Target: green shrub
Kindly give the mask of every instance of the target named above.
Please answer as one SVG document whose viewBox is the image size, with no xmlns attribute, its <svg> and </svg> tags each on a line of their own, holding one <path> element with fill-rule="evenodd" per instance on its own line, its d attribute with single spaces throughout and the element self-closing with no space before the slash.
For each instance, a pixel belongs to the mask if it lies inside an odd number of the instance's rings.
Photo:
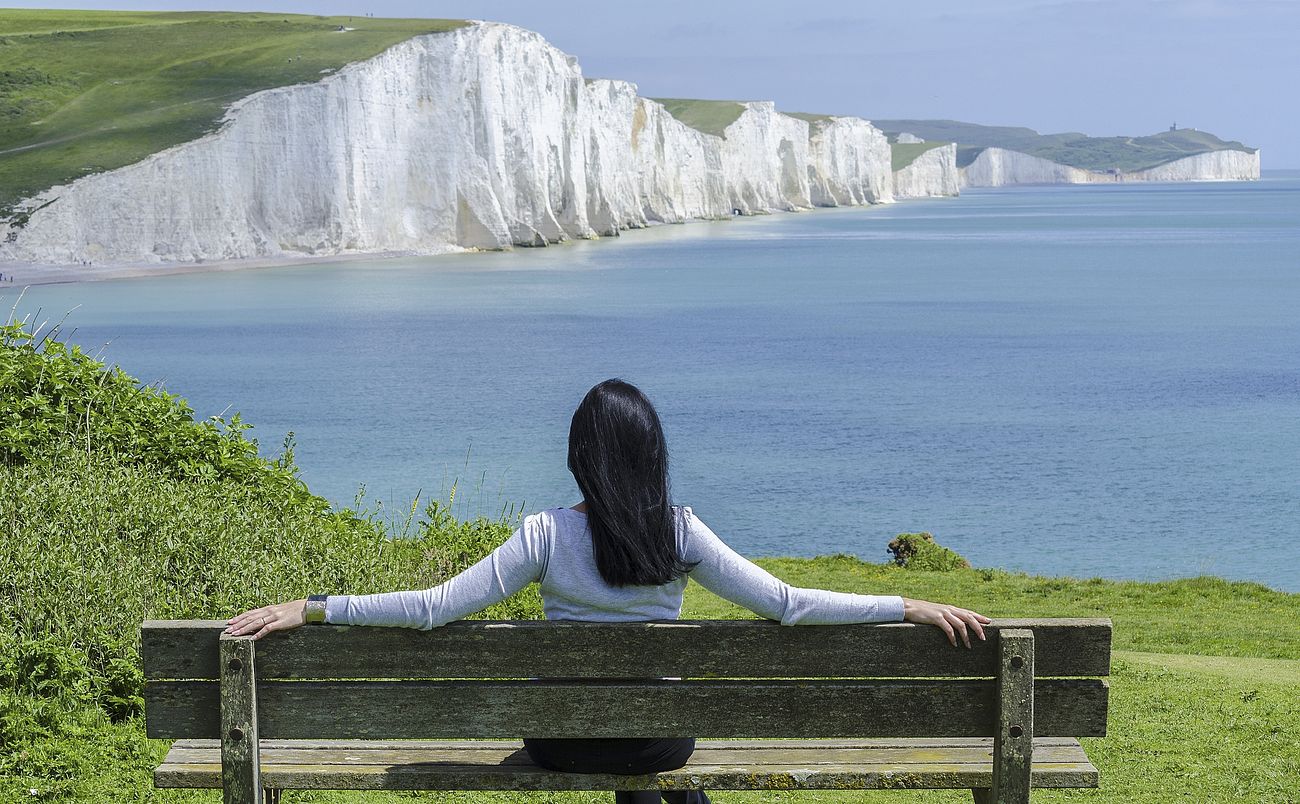
<svg viewBox="0 0 1300 804">
<path fill-rule="evenodd" d="M 907 569 L 916 570 L 945 572 L 970 566 L 969 562 L 954 551 L 938 544 L 929 532 L 901 534 L 889 543 L 888 549 L 894 556 L 894 564 Z"/>
<path fill-rule="evenodd" d="M 243 436 L 250 427 L 236 414 L 228 420 L 218 417 L 198 422 L 186 401 L 157 387 L 142 386 L 118 368 L 111 368 L 58 339 L 59 326 L 43 337 L 22 323 L 12 322 L 0 327 L 0 452 L 0 462 L 10 465 L 47 461 L 70 448 L 102 457 L 118 465 L 145 466 L 170 477 L 209 480 L 227 479 L 269 487 L 304 502 L 315 501 L 298 478 L 291 459 L 272 462 L 259 456 L 257 444 Z"/>
<path fill-rule="evenodd" d="M 75 777 L 75 753 L 60 754 L 65 730 L 131 718 L 141 711 L 142 678 L 138 645 L 139 624 L 146 619 L 223 619 L 247 608 L 317 592 L 364 593 L 433 586 L 468 566 L 505 540 L 513 530 L 513 518 L 457 520 L 448 505 L 433 501 L 406 526 L 404 538 L 393 538 L 374 516 L 333 508 L 299 482 L 291 452 L 274 461 L 262 457 L 239 419 L 198 421 L 183 400 L 138 382 L 52 337 L 39 341 L 27 327 L 6 325 L 0 338 L 0 540 L 0 701 L 0 773 L 53 781 Z M 515 619 L 541 617 L 539 596 L 533 588 L 481 615 Z"/>
</svg>

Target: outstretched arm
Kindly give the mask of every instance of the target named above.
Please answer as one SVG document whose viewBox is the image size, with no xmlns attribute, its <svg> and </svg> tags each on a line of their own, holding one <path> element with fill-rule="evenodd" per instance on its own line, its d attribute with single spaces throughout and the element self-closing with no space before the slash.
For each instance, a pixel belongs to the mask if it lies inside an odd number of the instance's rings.
<svg viewBox="0 0 1300 804">
<path fill-rule="evenodd" d="M 904 621 L 937 625 L 956 646 L 958 635 L 969 648 L 969 633 L 984 638 L 982 625 L 989 622 L 988 617 L 957 607 L 894 596 L 861 595 L 790 586 L 736 553 L 691 513 L 686 511 L 686 560 L 698 563 L 690 575 L 705 588 L 762 616 L 789 625 L 809 625 Z"/>
<path fill-rule="evenodd" d="M 464 617 L 506 599 L 540 577 L 545 562 L 540 538 L 526 538 L 522 527 L 508 540 L 479 562 L 441 585 L 425 590 L 403 591 L 369 595 L 330 595 L 326 607 L 326 621 L 337 624 L 403 627 L 427 630 Z M 256 639 L 273 632 L 303 626 L 305 600 L 296 600 L 249 610 L 229 620 L 225 633 L 237 635 L 253 634 Z"/>
</svg>

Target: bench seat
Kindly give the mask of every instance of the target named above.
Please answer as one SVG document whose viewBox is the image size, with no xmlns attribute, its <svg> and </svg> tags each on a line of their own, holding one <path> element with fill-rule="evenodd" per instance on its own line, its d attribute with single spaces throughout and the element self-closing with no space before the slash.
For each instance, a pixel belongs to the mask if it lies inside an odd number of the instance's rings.
<svg viewBox="0 0 1300 804">
<path fill-rule="evenodd" d="M 648 776 L 555 773 L 533 766 L 517 741 L 261 740 L 261 784 L 268 789 L 465 790 L 557 791 L 562 790 L 714 789 L 719 790 L 950 788 L 989 788 L 993 780 L 993 739 L 908 739 L 884 738 L 823 740 L 701 740 L 688 765 L 679 770 Z M 1035 738 L 1032 756 L 1032 786 L 1039 788 L 1096 788 L 1099 774 L 1074 738 Z M 221 788 L 221 743 L 217 740 L 188 739 L 177 741 L 153 776 L 158 788 Z"/>
<path fill-rule="evenodd" d="M 906 624 L 787 627 L 763 621 L 686 621 L 603 623 L 480 621 L 454 623 L 429 631 L 320 625 L 278 633 L 262 641 L 226 635 L 222 621 L 145 622 L 141 635 L 148 737 L 177 741 L 154 777 L 157 787 L 222 788 L 224 804 L 277 804 L 285 789 L 550 791 L 555 790 L 631 790 L 968 789 L 977 804 L 1029 804 L 1031 788 L 1096 788 L 1099 776 L 1077 740 L 1106 734 L 1111 625 L 1106 619 L 994 620 L 969 650 L 952 648 L 938 628 Z M 548 738 L 622 738 L 649 735 L 695 735 L 698 748 L 687 767 L 662 774 L 637 776 L 555 773 L 532 766 L 516 738 L 523 733 Z M 638 677 L 626 677 L 631 656 Z"/>
</svg>

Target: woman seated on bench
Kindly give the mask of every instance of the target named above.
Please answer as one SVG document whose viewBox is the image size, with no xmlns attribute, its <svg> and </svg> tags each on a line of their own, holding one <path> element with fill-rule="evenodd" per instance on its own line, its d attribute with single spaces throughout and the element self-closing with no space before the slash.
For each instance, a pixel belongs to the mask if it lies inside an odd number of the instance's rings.
<svg viewBox="0 0 1300 804">
<path fill-rule="evenodd" d="M 633 385 L 614 378 L 591 388 L 572 417 L 567 462 L 583 498 L 577 506 L 551 509 L 527 517 L 511 538 L 478 563 L 434 589 L 367 595 L 331 595 L 323 599 L 324 622 L 429 629 L 462 618 L 513 595 L 533 581 L 539 582 L 546 619 L 603 622 L 678 619 L 688 576 L 720 596 L 785 625 L 805 625 L 905 621 L 941 627 L 954 647 L 959 639 L 969 648 L 971 633 L 983 640 L 984 616 L 962 608 L 893 596 L 870 596 L 791 587 L 735 553 L 687 508 L 670 505 L 666 442 L 657 413 L 645 395 Z M 533 761 L 544 768 L 567 772 L 641 774 L 683 767 L 694 750 L 694 739 L 526 739 L 523 744 Z M 310 601 L 299 600 L 250 610 L 228 621 L 227 633 L 260 637 L 305 624 Z M 710 799 L 701 791 L 664 792 L 663 797 L 673 804 L 706 804 Z M 616 792 L 616 802 L 646 804 L 660 800 L 658 792 Z M 629 675 L 637 674 L 637 656 L 627 656 Z M 323 600 L 314 595 L 310 607 L 318 612 Z"/>
</svg>

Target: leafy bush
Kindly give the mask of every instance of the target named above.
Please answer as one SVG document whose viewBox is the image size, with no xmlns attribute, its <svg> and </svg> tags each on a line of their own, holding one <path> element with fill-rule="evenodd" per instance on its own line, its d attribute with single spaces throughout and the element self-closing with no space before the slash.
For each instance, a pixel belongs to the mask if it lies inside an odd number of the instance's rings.
<svg viewBox="0 0 1300 804">
<path fill-rule="evenodd" d="M 433 586 L 466 567 L 509 537 L 514 523 L 509 519 L 458 521 L 445 504 L 431 502 L 404 538 L 393 538 L 373 516 L 335 509 L 300 483 L 290 452 L 277 460 L 263 459 L 240 419 L 196 421 L 185 401 L 136 381 L 50 336 L 40 342 L 28 328 L 8 324 L 0 341 L 0 568 L 0 755 L 6 757 L 0 772 L 44 779 L 68 778 L 76 769 L 49 752 L 63 730 L 83 721 L 125 720 L 140 713 L 142 685 L 138 645 L 139 624 L 146 619 L 223 619 L 247 608 L 318 592 L 363 593 Z M 500 618 L 540 617 L 540 597 L 530 589 L 482 615 Z"/>
<path fill-rule="evenodd" d="M 12 322 L 0 328 L 0 400 L 0 461 L 13 466 L 49 458 L 68 445 L 125 465 L 152 467 L 156 472 L 174 477 L 206 480 L 229 479 L 268 486 L 306 502 L 313 499 L 299 479 L 290 460 L 270 461 L 259 456 L 257 444 L 243 437 L 249 427 L 236 414 L 228 420 L 217 417 L 195 422 L 193 412 L 183 399 L 155 387 L 141 386 L 117 367 L 111 368 L 58 339 L 58 326 L 43 338 L 21 323 Z"/>
<path fill-rule="evenodd" d="M 929 532 L 901 534 L 889 543 L 888 549 L 894 556 L 894 564 L 907 569 L 916 570 L 945 572 L 970 566 L 969 562 L 954 551 L 938 544 Z"/>
</svg>

